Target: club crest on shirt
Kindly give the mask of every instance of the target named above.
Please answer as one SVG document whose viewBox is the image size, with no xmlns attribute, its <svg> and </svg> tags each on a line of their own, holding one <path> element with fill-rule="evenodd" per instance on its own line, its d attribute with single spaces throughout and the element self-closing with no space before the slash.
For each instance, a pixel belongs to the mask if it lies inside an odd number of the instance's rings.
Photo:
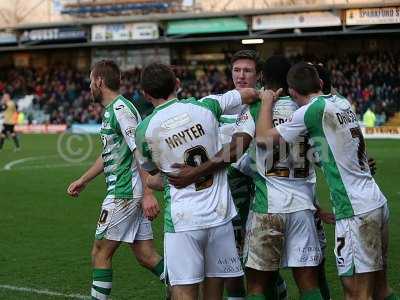
<svg viewBox="0 0 400 300">
<path fill-rule="evenodd" d="M 109 121 L 110 120 L 104 120 L 104 118 L 101 125 L 101 129 L 111 129 L 111 125 Z"/>
<path fill-rule="evenodd" d="M 236 120 L 236 125 L 241 125 L 241 124 L 246 122 L 249 118 L 249 116 L 247 112 L 246 111 L 242 111 L 241 113 Z"/>
<path fill-rule="evenodd" d="M 126 135 L 130 137 L 134 137 L 136 128 L 134 127 L 128 127 L 125 131 Z"/>
</svg>

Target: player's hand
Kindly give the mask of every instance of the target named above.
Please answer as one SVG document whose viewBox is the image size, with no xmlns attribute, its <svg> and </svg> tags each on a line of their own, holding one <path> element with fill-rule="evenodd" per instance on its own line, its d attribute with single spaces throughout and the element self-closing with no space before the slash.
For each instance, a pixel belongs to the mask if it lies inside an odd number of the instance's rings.
<svg viewBox="0 0 400 300">
<path fill-rule="evenodd" d="M 195 170 L 196 168 L 189 166 L 185 164 L 180 164 L 176 163 L 171 166 L 171 167 L 179 170 L 175 171 L 177 172 L 169 173 L 167 174 L 168 178 L 170 184 L 174 185 L 177 189 L 183 188 L 191 184 L 195 183 L 198 179 Z"/>
<path fill-rule="evenodd" d="M 86 187 L 86 183 L 81 179 L 79 179 L 71 183 L 67 189 L 67 194 L 73 197 L 78 197 L 81 191 Z"/>
<path fill-rule="evenodd" d="M 260 91 L 259 96 L 263 104 L 268 104 L 272 105 L 272 103 L 276 101 L 279 97 L 283 90 L 282 87 L 275 92 L 271 90 L 266 90 Z"/>
<path fill-rule="evenodd" d="M 334 214 L 323 210 L 319 208 L 317 211 L 318 217 L 326 224 L 335 224 L 336 221 L 335 216 Z"/>
<path fill-rule="evenodd" d="M 370 157 L 368 160 L 368 164 L 371 174 L 371 175 L 375 175 L 376 173 L 377 168 L 376 166 L 376 162 L 374 158 Z"/>
<path fill-rule="evenodd" d="M 142 209 L 143 207 L 144 216 L 150 220 L 151 221 L 155 219 L 158 215 L 160 212 L 160 208 L 157 200 L 153 194 L 151 193 L 146 193 L 148 194 L 144 194 L 142 202 Z"/>
<path fill-rule="evenodd" d="M 256 101 L 259 97 L 259 91 L 253 88 L 241 88 L 236 90 L 239 91 L 240 94 L 242 99 L 242 103 L 245 104 L 250 104 Z"/>
</svg>

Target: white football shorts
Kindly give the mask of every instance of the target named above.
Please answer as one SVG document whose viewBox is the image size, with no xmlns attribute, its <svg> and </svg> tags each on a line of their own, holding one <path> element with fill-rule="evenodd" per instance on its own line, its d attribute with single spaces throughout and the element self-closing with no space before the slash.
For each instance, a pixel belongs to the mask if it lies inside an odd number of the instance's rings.
<svg viewBox="0 0 400 300">
<path fill-rule="evenodd" d="M 101 213 L 97 225 L 95 238 L 99 240 L 102 239 L 132 243 L 137 240 L 149 240 L 153 239 L 151 223 L 148 219 L 144 217 L 141 202 L 142 198 L 130 199 L 114 199 L 110 197 L 103 201 Z"/>
<path fill-rule="evenodd" d="M 185 285 L 199 283 L 203 281 L 205 277 L 220 277 L 224 278 L 239 277 L 244 275 L 242 268 L 241 263 L 236 247 L 232 223 L 228 222 L 226 224 L 211 228 L 181 232 L 171 233 L 166 232 L 164 238 L 164 254 L 167 272 L 171 286 L 178 285 Z"/>
</svg>

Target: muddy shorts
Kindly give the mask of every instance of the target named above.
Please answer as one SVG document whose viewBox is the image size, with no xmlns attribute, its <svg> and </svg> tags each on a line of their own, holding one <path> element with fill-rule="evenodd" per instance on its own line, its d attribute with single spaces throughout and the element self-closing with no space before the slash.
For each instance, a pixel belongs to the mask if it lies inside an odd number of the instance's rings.
<svg viewBox="0 0 400 300">
<path fill-rule="evenodd" d="M 335 238 L 336 242 L 335 251 L 336 260 L 339 276 L 352 276 L 356 273 L 364 273 L 378 271 L 383 269 L 386 263 L 388 239 L 388 227 L 389 213 L 387 203 L 381 207 L 372 211 L 349 218 L 337 220 L 335 228 Z"/>
<path fill-rule="evenodd" d="M 261 271 L 275 271 L 282 267 L 295 267 L 318 266 L 322 260 L 322 254 L 314 219 L 313 211 L 309 210 L 305 210 L 296 212 L 281 214 L 264 214 L 252 212 L 249 216 L 247 226 L 244 250 L 244 258 L 245 266 L 254 269 Z"/>
</svg>

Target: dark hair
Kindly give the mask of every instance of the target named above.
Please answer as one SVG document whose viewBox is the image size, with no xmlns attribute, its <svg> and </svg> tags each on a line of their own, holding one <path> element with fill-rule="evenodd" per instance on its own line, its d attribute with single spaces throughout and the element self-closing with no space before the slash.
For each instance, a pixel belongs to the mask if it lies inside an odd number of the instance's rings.
<svg viewBox="0 0 400 300">
<path fill-rule="evenodd" d="M 281 55 L 273 55 L 267 59 L 264 65 L 263 72 L 263 77 L 265 85 L 270 88 L 274 87 L 279 88 L 283 88 L 287 92 L 288 87 L 287 80 L 287 76 L 288 72 L 291 67 L 289 60 L 285 56 Z"/>
<path fill-rule="evenodd" d="M 156 62 L 148 65 L 142 70 L 141 77 L 141 86 L 142 90 L 151 96 L 158 99 L 166 99 L 174 92 L 176 85 L 176 78 L 175 74 L 170 66 L 160 63 Z"/>
<path fill-rule="evenodd" d="M 322 90 L 324 94 L 330 94 L 331 92 L 332 85 L 331 76 L 329 70 L 324 67 L 322 63 L 319 63 L 314 65 L 318 73 L 319 77 L 323 82 Z"/>
<path fill-rule="evenodd" d="M 288 86 L 293 89 L 297 91 L 300 95 L 306 96 L 312 93 L 319 92 L 321 90 L 320 81 L 316 68 L 310 63 L 303 62 L 299 62 L 290 68 L 287 77 Z"/>
<path fill-rule="evenodd" d="M 99 77 L 101 77 L 104 81 L 104 83 L 107 87 L 108 88 L 113 91 L 118 91 L 120 87 L 121 78 L 121 74 L 119 68 L 115 62 L 111 60 L 102 60 L 95 63 L 92 68 L 92 74 L 94 78 Z"/>
<path fill-rule="evenodd" d="M 258 73 L 261 71 L 262 67 L 262 63 L 259 56 L 258 52 L 254 50 L 246 49 L 248 50 L 240 50 L 235 53 L 234 54 L 231 59 L 231 63 L 232 67 L 233 65 L 237 60 L 242 59 L 247 59 L 251 60 L 255 62 L 256 70 L 257 74 Z"/>
</svg>

